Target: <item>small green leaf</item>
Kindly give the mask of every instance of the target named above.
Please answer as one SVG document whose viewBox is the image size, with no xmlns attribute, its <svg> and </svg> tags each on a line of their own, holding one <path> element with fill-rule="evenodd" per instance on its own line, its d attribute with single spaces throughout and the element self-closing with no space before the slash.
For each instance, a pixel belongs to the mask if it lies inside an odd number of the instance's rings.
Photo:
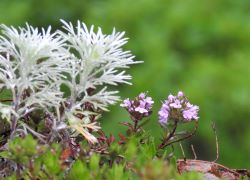
<svg viewBox="0 0 250 180">
<path fill-rule="evenodd" d="M 170 161 L 170 165 L 175 169 L 177 169 L 177 165 L 176 158 L 174 155 L 173 157 L 171 157 Z"/>
<path fill-rule="evenodd" d="M 92 170 L 97 171 L 99 167 L 100 156 L 98 154 L 94 154 L 91 156 L 90 163 L 90 168 L 91 172 Z"/>
<path fill-rule="evenodd" d="M 136 153 L 138 148 L 136 144 L 137 144 L 137 142 L 136 138 L 131 138 L 128 143 L 127 146 L 127 148 L 125 154 L 126 158 L 130 160 L 134 158 L 135 157 L 137 153 Z"/>
<path fill-rule="evenodd" d="M 49 151 L 44 154 L 43 155 L 43 163 L 45 167 L 47 173 L 49 173 L 51 175 L 57 175 L 60 171 L 61 169 L 59 159 L 59 155 L 51 152 L 52 151 Z"/>
<path fill-rule="evenodd" d="M 67 179 L 72 180 L 78 179 L 85 180 L 86 180 L 90 179 L 90 173 L 85 164 L 79 160 L 77 160 L 72 167 L 67 178 Z"/>
<path fill-rule="evenodd" d="M 121 180 L 125 179 L 124 180 L 126 179 L 127 180 L 129 177 L 128 173 L 124 172 L 124 168 L 122 165 L 118 164 L 115 164 L 111 167 L 113 168 L 108 169 L 106 176 L 106 179 L 113 180 L 117 180 L 117 179 Z"/>
</svg>

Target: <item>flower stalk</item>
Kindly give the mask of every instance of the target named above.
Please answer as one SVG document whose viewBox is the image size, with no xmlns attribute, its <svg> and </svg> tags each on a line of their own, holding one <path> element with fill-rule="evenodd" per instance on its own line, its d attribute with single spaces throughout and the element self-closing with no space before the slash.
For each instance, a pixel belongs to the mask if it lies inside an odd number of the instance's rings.
<svg viewBox="0 0 250 180">
<path fill-rule="evenodd" d="M 158 149 L 164 149 L 168 144 L 169 140 L 170 140 L 175 136 L 176 128 L 177 130 L 178 121 L 174 121 L 174 125 L 172 131 L 166 135 L 168 136 L 163 139 L 161 144 L 159 146 L 158 144 Z"/>
</svg>

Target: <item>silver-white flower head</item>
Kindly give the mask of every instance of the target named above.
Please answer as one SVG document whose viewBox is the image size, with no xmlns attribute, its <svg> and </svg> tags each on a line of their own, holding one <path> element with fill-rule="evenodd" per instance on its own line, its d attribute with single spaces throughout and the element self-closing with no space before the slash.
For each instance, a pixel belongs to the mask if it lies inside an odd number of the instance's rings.
<svg viewBox="0 0 250 180">
<path fill-rule="evenodd" d="M 17 124 L 24 128 L 19 130 L 26 133 L 28 131 L 42 140 L 44 136 L 36 132 L 30 127 L 22 121 L 22 118 L 37 108 L 42 109 L 52 117 L 52 129 L 57 130 L 68 129 L 75 134 L 82 134 L 91 144 L 98 141 L 89 131 L 89 129 L 96 131 L 100 128 L 96 122 L 91 122 L 93 113 L 99 112 L 94 115 L 96 119 L 100 117 L 99 110 L 107 110 L 107 106 L 116 102 L 120 98 L 115 94 L 119 91 L 107 91 L 107 85 L 116 85 L 120 83 L 131 84 L 128 82 L 131 78 L 124 69 L 128 68 L 130 64 L 141 63 L 138 61 L 134 61 L 134 56 L 128 51 L 123 51 L 122 46 L 127 43 L 127 38 L 124 38 L 124 32 L 115 32 L 115 28 L 110 35 L 104 35 L 99 27 L 96 33 L 92 25 L 89 30 L 85 24 L 78 21 L 77 25 L 74 29 L 73 25 L 62 20 L 64 32 L 59 30 L 51 34 L 51 28 L 40 30 L 27 24 L 25 28 L 19 27 L 18 29 L 1 25 L 0 28 L 2 32 L 0 36 L 0 89 L 8 89 L 12 94 L 12 101 L 11 105 L 4 104 L 0 103 L 0 115 L 9 120 L 14 118 L 21 122 Z M 69 87 L 70 91 L 70 95 L 63 98 L 63 93 L 60 89 L 62 83 Z M 84 109 L 86 104 L 91 104 L 93 110 Z M 59 110 L 62 106 L 65 112 L 61 114 Z M 94 89 L 93 93 L 89 93 L 90 89 Z"/>
<path fill-rule="evenodd" d="M 116 32 L 114 28 L 112 34 L 108 35 L 103 34 L 101 28 L 98 28 L 97 32 L 94 32 L 94 26 L 91 26 L 89 30 L 85 24 L 78 21 L 77 25 L 74 29 L 73 25 L 62 20 L 63 27 L 67 32 L 58 32 L 67 42 L 66 47 L 73 52 L 77 52 L 68 59 L 71 61 L 71 70 L 74 69 L 74 73 L 72 70 L 70 75 L 72 80 L 70 83 L 67 83 L 71 90 L 77 92 L 76 96 L 84 94 L 86 99 L 82 98 L 84 102 L 87 99 L 94 103 L 98 108 L 98 102 L 103 102 L 99 104 L 99 108 L 104 109 L 108 104 L 112 104 L 118 100 L 118 97 L 114 95 L 118 91 L 106 92 L 106 87 L 92 97 L 88 97 L 87 90 L 90 88 L 96 88 L 101 85 L 117 85 L 118 83 L 122 83 L 131 84 L 127 81 L 131 79 L 131 76 L 126 74 L 126 71 L 120 69 L 128 68 L 132 64 L 138 63 L 138 61 L 134 61 L 134 56 L 128 51 L 123 51 L 122 46 L 127 43 L 127 38 L 124 38 L 124 32 Z M 76 81 L 77 77 L 79 78 L 79 82 Z"/>
<path fill-rule="evenodd" d="M 64 32 L 62 31 L 57 31 L 66 42 L 65 47 L 70 54 L 68 59 L 69 63 L 67 74 L 70 78 L 63 82 L 70 88 L 71 96 L 69 97 L 71 105 L 65 116 L 68 121 L 70 127 L 73 131 L 81 134 L 92 143 L 96 142 L 96 139 L 89 134 L 88 129 L 99 129 L 98 125 L 93 126 L 90 120 L 91 115 L 85 110 L 80 111 L 86 104 L 90 104 L 96 110 L 107 110 L 108 105 L 113 104 L 120 98 L 116 95 L 118 91 L 107 91 L 107 85 L 115 85 L 122 83 L 131 84 L 127 81 L 132 77 L 126 73 L 126 71 L 121 69 L 127 68 L 132 64 L 139 63 L 138 61 L 134 61 L 134 56 L 128 51 L 123 51 L 122 46 L 127 43 L 127 38 L 124 38 L 124 32 L 117 32 L 113 30 L 112 34 L 108 35 L 103 34 L 101 28 L 98 28 L 97 32 L 94 32 L 94 26 L 91 26 L 89 30 L 86 25 L 78 21 L 77 26 L 73 27 L 72 23 L 68 23 L 62 20 Z M 85 118 L 80 119 L 75 116 L 80 114 Z M 90 88 L 94 90 L 92 93 L 89 93 Z"/>
<path fill-rule="evenodd" d="M 27 88 L 34 89 L 45 87 L 48 82 L 58 80 L 62 75 L 61 73 L 64 68 L 65 64 L 63 54 L 60 50 L 62 50 L 63 40 L 58 36 L 54 33 L 50 34 L 51 28 L 49 27 L 46 32 L 43 28 L 40 33 L 38 28 L 34 28 L 27 24 L 26 28 L 19 28 L 19 31 L 13 27 L 10 28 L 4 25 L 1 26 L 3 34 L 0 38 L 0 52 L 4 53 L 12 59 L 5 59 L 10 62 L 13 67 L 8 67 L 13 69 L 15 73 L 14 74 L 18 81 L 18 85 L 25 89 Z"/>
<path fill-rule="evenodd" d="M 65 68 L 67 62 L 65 60 L 65 51 L 63 47 L 63 42 L 62 38 L 54 33 L 51 34 L 51 28 L 39 30 L 27 24 L 25 28 L 21 28 L 17 29 L 13 27 L 8 27 L 4 25 L 1 25 L 2 34 L 0 37 L 0 81 L 1 79 L 0 87 L 11 90 L 14 98 L 18 98 L 20 105 L 22 102 L 22 96 L 25 91 L 30 95 L 26 97 L 25 102 L 30 97 L 35 97 L 42 102 L 45 102 L 44 98 L 45 98 L 44 94 L 38 93 L 47 89 L 48 97 L 54 97 L 53 94 L 58 92 L 58 88 L 55 93 L 55 88 L 50 88 L 55 82 L 59 82 L 63 76 L 62 72 Z"/>
</svg>

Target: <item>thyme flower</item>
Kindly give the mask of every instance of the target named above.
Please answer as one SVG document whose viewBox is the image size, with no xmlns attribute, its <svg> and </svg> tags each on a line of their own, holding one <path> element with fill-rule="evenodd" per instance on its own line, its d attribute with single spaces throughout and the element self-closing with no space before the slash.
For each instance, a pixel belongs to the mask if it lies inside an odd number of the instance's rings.
<svg viewBox="0 0 250 180">
<path fill-rule="evenodd" d="M 177 95 L 178 96 L 169 95 L 167 100 L 163 103 L 161 108 L 159 112 L 158 111 L 159 118 L 159 122 L 162 126 L 166 126 L 168 122 L 170 119 L 179 122 L 189 122 L 193 120 L 198 120 L 199 117 L 198 116 L 199 107 L 190 103 L 186 97 L 183 92 L 179 91 Z"/>
<path fill-rule="evenodd" d="M 152 111 L 151 112 L 152 106 L 154 102 L 151 97 L 147 96 L 146 95 L 145 93 L 141 93 L 133 100 L 128 99 L 128 98 L 124 100 L 122 104 L 120 104 L 120 106 L 125 108 L 133 118 L 135 120 L 139 120 L 150 115 Z"/>
</svg>

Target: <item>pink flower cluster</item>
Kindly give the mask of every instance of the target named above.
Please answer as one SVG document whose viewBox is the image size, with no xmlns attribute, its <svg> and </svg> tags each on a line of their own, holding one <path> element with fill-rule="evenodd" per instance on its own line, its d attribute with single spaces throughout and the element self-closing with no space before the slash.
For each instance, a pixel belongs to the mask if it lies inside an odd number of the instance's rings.
<svg viewBox="0 0 250 180">
<path fill-rule="evenodd" d="M 152 106 L 154 102 L 151 97 L 147 96 L 146 95 L 145 93 L 141 93 L 133 100 L 128 99 L 130 98 L 125 99 L 121 105 L 120 106 L 125 108 L 133 118 L 135 120 L 140 120 L 144 117 L 146 117 L 150 115 L 152 111 L 151 112 Z"/>
<path fill-rule="evenodd" d="M 165 102 L 163 103 L 161 108 L 158 113 L 159 117 L 159 123 L 164 127 L 167 125 L 169 120 L 172 120 L 176 122 L 189 122 L 194 120 L 198 120 L 198 115 L 199 107 L 196 105 L 192 105 L 184 94 L 183 92 L 179 91 L 177 95 L 175 96 L 170 94 Z M 120 106 L 125 108 L 129 113 L 134 121 L 136 121 L 140 120 L 144 117 L 147 117 L 151 114 L 152 110 L 152 106 L 154 102 L 151 97 L 147 97 L 145 93 L 141 93 L 133 100 L 128 99 L 130 98 L 125 99 L 123 102 Z"/>
<path fill-rule="evenodd" d="M 198 115 L 199 107 L 195 105 L 192 105 L 185 96 L 183 92 L 179 91 L 181 92 L 178 92 L 177 96 L 169 95 L 168 98 L 163 104 L 159 112 L 158 111 L 159 119 L 159 123 L 163 126 L 165 126 L 167 124 L 170 119 L 175 121 L 182 122 L 189 122 L 193 120 L 198 120 Z"/>
</svg>

